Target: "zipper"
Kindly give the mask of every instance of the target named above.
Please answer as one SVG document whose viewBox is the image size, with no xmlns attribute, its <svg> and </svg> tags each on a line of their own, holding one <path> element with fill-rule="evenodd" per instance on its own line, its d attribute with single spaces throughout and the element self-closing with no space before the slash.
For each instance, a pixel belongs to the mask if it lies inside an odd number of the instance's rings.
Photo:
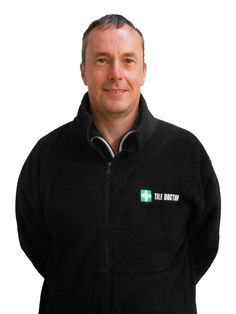
<svg viewBox="0 0 236 314">
<path fill-rule="evenodd" d="M 106 171 L 105 193 L 105 267 L 106 273 L 105 271 L 106 276 L 105 281 L 105 309 L 104 313 L 109 314 L 110 312 L 110 304 L 111 282 L 110 261 L 110 256 L 111 252 L 110 245 L 110 234 L 109 229 L 110 225 L 109 220 L 109 185 L 111 170 L 111 162 L 110 160 L 107 164 Z"/>
</svg>

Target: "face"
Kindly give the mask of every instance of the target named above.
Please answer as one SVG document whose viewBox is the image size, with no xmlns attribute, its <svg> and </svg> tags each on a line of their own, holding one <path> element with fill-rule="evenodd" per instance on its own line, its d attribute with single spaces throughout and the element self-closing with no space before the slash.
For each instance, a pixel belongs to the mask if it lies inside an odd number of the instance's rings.
<svg viewBox="0 0 236 314">
<path fill-rule="evenodd" d="M 112 27 L 105 29 L 95 29 L 89 34 L 86 51 L 85 63 L 81 65 L 81 73 L 84 83 L 88 86 L 88 90 L 92 113 L 97 117 L 100 116 L 106 117 L 126 115 L 137 110 L 139 102 L 141 86 L 144 84 L 146 72 L 146 66 L 143 61 L 143 51 L 142 42 L 139 34 L 127 24 L 119 28 Z"/>
</svg>

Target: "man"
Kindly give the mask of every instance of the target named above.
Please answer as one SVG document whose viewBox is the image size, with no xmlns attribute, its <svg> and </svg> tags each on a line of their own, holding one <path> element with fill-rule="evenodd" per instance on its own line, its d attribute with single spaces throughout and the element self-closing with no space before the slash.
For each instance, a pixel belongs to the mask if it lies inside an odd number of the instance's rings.
<svg viewBox="0 0 236 314">
<path fill-rule="evenodd" d="M 189 132 L 152 116 L 140 91 L 146 77 L 146 65 L 144 61 L 144 43 L 142 35 L 128 20 L 119 15 L 108 15 L 92 23 L 84 34 L 83 40 L 81 73 L 83 81 L 88 88 L 75 119 L 47 135 L 36 144 L 26 161 L 19 177 L 16 202 L 16 212 L 20 242 L 23 249 L 44 279 L 39 314 L 196 314 L 195 297 L 195 286 L 211 264 L 217 252 L 219 235 L 220 199 L 218 183 L 208 155 L 195 136 Z"/>
</svg>

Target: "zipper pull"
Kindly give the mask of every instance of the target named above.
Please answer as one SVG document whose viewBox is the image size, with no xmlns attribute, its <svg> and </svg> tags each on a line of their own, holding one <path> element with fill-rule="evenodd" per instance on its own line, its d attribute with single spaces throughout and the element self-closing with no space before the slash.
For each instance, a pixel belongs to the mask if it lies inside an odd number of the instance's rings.
<svg viewBox="0 0 236 314">
<path fill-rule="evenodd" d="M 106 172 L 106 176 L 109 177 L 111 172 L 111 162 L 108 162 Z"/>
</svg>

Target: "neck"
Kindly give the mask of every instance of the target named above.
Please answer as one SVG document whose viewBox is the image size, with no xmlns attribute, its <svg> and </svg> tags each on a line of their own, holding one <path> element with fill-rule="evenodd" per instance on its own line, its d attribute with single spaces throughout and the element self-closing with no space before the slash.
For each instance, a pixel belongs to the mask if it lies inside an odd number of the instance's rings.
<svg viewBox="0 0 236 314">
<path fill-rule="evenodd" d="M 94 114 L 92 113 L 94 123 L 96 127 L 99 131 L 100 133 L 109 144 L 112 148 L 115 154 L 119 153 L 118 152 L 119 146 L 120 141 L 124 135 L 126 133 L 131 129 L 132 125 L 133 125 L 138 113 L 138 110 L 135 111 L 128 114 L 130 115 L 119 117 L 100 117 L 102 116 L 97 117 L 95 113 Z"/>
</svg>

